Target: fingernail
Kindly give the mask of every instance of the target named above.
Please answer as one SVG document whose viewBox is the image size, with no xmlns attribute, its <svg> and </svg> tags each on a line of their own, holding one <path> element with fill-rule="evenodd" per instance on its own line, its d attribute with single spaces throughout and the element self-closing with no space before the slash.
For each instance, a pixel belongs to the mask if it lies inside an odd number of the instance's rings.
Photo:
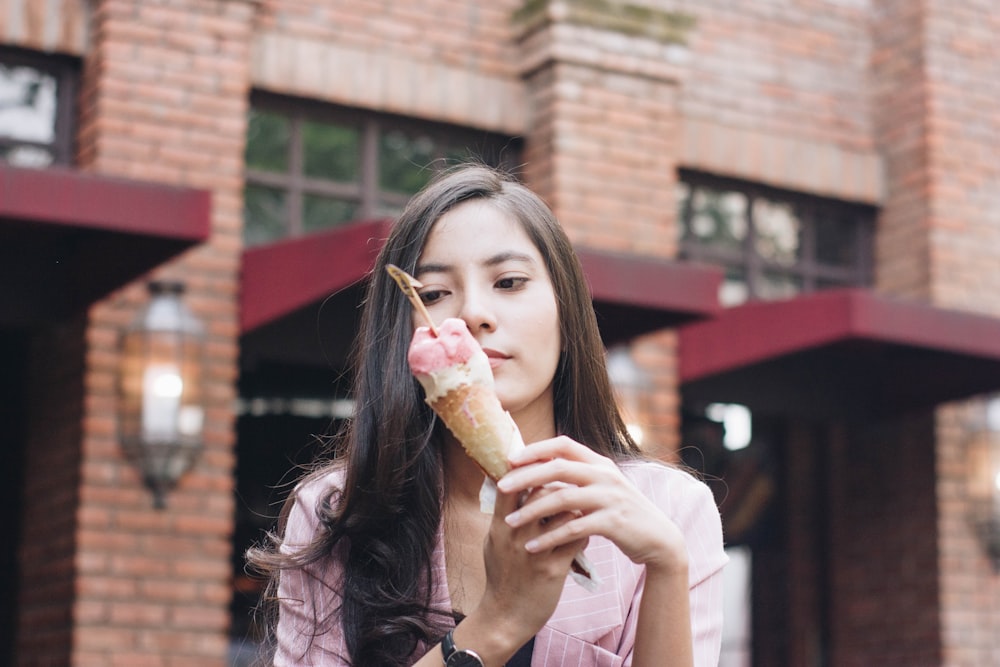
<svg viewBox="0 0 1000 667">
<path fill-rule="evenodd" d="M 521 518 L 521 514 L 519 511 L 515 511 L 505 517 L 505 522 L 512 527 L 516 527 L 519 523 Z"/>
<path fill-rule="evenodd" d="M 506 477 L 504 477 L 497 482 L 497 488 L 502 491 L 507 492 L 511 487 L 511 482 L 508 481 Z"/>
<path fill-rule="evenodd" d="M 529 541 L 525 544 L 525 549 L 529 552 L 534 553 L 538 550 L 540 545 L 538 541 L 533 539 Z"/>
</svg>

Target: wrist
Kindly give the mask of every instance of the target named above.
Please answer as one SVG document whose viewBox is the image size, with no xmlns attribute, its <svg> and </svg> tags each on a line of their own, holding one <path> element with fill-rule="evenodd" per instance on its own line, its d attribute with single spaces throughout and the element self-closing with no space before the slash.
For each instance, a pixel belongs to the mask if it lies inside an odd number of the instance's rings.
<svg viewBox="0 0 1000 667">
<path fill-rule="evenodd" d="M 502 622 L 497 622 L 496 617 L 491 620 L 485 616 L 480 616 L 474 611 L 459 624 L 452 633 L 452 640 L 457 648 L 475 652 L 485 667 L 501 667 L 527 639 L 521 640 L 519 634 Z"/>
<path fill-rule="evenodd" d="M 482 658 L 476 651 L 458 647 L 454 640 L 454 630 L 449 630 L 441 641 L 441 649 L 445 667 L 486 667 Z"/>
</svg>

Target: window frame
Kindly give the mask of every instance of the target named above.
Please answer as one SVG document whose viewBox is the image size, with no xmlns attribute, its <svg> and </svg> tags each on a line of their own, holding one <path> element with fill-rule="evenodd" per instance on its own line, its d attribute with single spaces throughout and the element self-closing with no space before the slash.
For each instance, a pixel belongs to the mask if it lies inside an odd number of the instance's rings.
<svg viewBox="0 0 1000 667">
<path fill-rule="evenodd" d="M 283 172 L 267 171 L 244 166 L 244 186 L 259 186 L 279 190 L 286 195 L 285 218 L 282 222 L 286 233 L 282 238 L 299 237 L 308 233 L 303 224 L 304 195 L 316 195 L 356 201 L 359 205 L 354 219 L 363 220 L 385 217 L 380 211 L 386 204 L 401 207 L 413 196 L 381 189 L 379 185 L 379 140 L 386 132 L 396 130 L 429 136 L 437 146 L 446 145 L 486 146 L 501 157 L 499 167 L 511 172 L 517 164 L 522 149 L 520 139 L 488 131 L 337 105 L 323 101 L 292 97 L 256 90 L 251 92 L 250 109 L 281 114 L 289 119 L 289 139 L 288 168 Z M 306 120 L 357 127 L 360 135 L 359 171 L 357 183 L 345 183 L 305 176 L 304 170 L 304 153 L 302 145 L 302 125 Z M 434 161 L 446 166 L 444 155 L 439 152 Z"/>
<path fill-rule="evenodd" d="M 790 278 L 798 282 L 797 293 L 807 293 L 827 289 L 822 283 L 835 283 L 839 286 L 872 286 L 874 273 L 874 240 L 876 208 L 870 205 L 782 189 L 771 186 L 689 170 L 681 169 L 678 174 L 678 186 L 684 185 L 691 189 L 702 188 L 723 192 L 739 192 L 747 198 L 746 217 L 747 232 L 738 249 L 714 247 L 686 239 L 691 219 L 691 197 L 678 202 L 678 254 L 681 259 L 712 264 L 743 271 L 747 290 L 747 301 L 764 300 L 761 294 L 762 278 L 769 273 Z M 800 253 L 793 265 L 770 261 L 756 252 L 757 230 L 753 220 L 754 204 L 759 199 L 792 205 L 802 226 Z M 817 250 L 817 228 L 822 219 L 830 217 L 839 220 L 848 220 L 858 228 L 855 243 L 856 261 L 854 266 L 837 266 L 819 261 Z"/>
<path fill-rule="evenodd" d="M 53 160 L 49 166 L 69 166 L 75 163 L 77 100 L 80 83 L 80 63 L 76 58 L 59 54 L 40 52 L 0 44 L 0 63 L 7 66 L 31 68 L 54 77 L 57 83 L 56 112 L 53 142 L 49 143 L 15 139 L 0 136 L 0 156 L 12 147 L 29 146 L 51 151 Z"/>
</svg>

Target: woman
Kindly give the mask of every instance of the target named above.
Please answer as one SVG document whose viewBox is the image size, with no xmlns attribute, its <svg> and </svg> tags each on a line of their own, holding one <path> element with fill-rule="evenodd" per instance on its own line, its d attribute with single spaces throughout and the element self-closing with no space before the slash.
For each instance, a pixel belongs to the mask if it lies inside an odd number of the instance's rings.
<svg viewBox="0 0 1000 667">
<path fill-rule="evenodd" d="M 716 665 L 721 641 L 721 572 L 725 561 L 718 513 L 708 488 L 677 469 L 642 459 L 615 406 L 588 288 L 568 239 L 543 201 L 524 187 L 485 167 L 468 166 L 443 174 L 409 202 L 378 258 L 368 289 L 354 362 L 356 414 L 342 435 L 334 458 L 301 482 L 286 504 L 283 533 L 275 550 L 250 552 L 249 559 L 277 578 L 276 665 L 601 665 Z M 512 462 L 516 468 L 501 480 L 494 515 L 480 513 L 478 496 L 484 475 L 423 402 L 422 390 L 410 373 L 405 355 L 417 321 L 406 299 L 385 272 L 391 262 L 421 280 L 420 296 L 434 320 L 461 317 L 490 357 L 499 398 L 529 444 Z M 566 577 L 575 554 L 584 547 L 602 583 L 591 592 Z"/>
</svg>

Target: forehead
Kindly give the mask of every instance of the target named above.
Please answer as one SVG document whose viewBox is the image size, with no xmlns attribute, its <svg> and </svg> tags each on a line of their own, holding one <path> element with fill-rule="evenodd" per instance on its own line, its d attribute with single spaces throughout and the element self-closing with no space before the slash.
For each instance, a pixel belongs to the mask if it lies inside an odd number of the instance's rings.
<svg viewBox="0 0 1000 667">
<path fill-rule="evenodd" d="M 471 200 L 454 207 L 435 222 L 427 239 L 421 254 L 421 263 L 458 257 L 475 258 L 506 251 L 516 251 L 540 260 L 540 253 L 520 222 L 497 205 L 487 200 Z"/>
</svg>

